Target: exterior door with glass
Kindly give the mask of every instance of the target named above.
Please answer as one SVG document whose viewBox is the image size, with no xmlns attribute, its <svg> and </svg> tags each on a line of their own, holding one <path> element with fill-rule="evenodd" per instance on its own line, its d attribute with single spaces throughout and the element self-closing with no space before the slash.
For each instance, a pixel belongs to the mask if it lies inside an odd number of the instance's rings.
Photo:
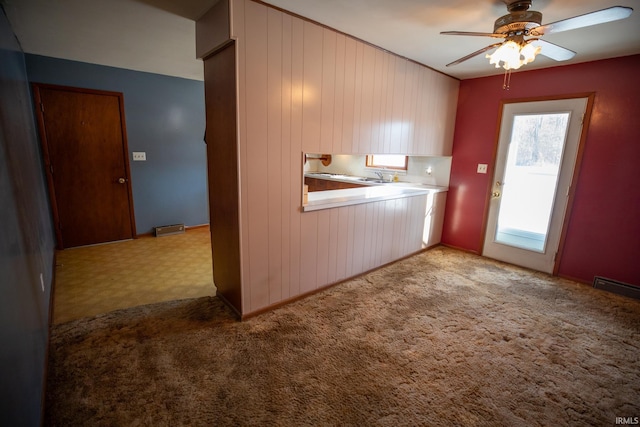
<svg viewBox="0 0 640 427">
<path fill-rule="evenodd" d="M 505 104 L 503 108 L 492 193 L 487 223 L 483 252 L 485 256 L 552 274 L 559 244 L 582 131 L 582 124 L 589 98 L 566 99 Z"/>
</svg>

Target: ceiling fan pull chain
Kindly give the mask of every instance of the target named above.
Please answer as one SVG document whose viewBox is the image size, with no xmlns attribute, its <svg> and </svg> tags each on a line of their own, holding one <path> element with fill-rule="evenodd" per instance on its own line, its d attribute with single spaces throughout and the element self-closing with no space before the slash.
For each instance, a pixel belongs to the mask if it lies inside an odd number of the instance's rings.
<svg viewBox="0 0 640 427">
<path fill-rule="evenodd" d="M 509 69 L 510 70 L 505 70 L 503 82 L 503 90 L 509 90 L 510 84 L 511 74 L 511 70 Z"/>
</svg>

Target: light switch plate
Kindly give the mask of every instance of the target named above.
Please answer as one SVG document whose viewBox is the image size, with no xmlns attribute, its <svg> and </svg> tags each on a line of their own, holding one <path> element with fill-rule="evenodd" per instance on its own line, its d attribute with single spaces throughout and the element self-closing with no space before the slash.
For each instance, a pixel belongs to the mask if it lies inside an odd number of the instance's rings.
<svg viewBox="0 0 640 427">
<path fill-rule="evenodd" d="M 133 161 L 146 161 L 146 152 L 133 152 Z"/>
<path fill-rule="evenodd" d="M 477 167 L 477 173 L 482 174 L 486 174 L 487 172 L 488 165 L 486 164 L 478 164 Z"/>
</svg>

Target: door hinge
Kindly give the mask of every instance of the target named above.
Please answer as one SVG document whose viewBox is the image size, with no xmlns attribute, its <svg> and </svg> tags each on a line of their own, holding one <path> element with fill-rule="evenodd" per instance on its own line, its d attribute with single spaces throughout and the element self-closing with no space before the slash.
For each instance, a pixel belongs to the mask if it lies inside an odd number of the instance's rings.
<svg viewBox="0 0 640 427">
<path fill-rule="evenodd" d="M 43 103 L 40 103 L 41 112 L 42 112 L 46 111 L 44 110 L 44 106 Z"/>
<path fill-rule="evenodd" d="M 568 186 L 566 194 L 566 196 L 569 196 L 570 192 L 571 186 Z"/>
<path fill-rule="evenodd" d="M 50 163 L 49 168 L 50 168 L 50 172 L 53 176 L 54 170 L 53 172 L 53 167 Z"/>
<path fill-rule="evenodd" d="M 558 252 L 555 252 L 554 254 L 553 261 L 555 262 L 557 259 Z"/>
</svg>

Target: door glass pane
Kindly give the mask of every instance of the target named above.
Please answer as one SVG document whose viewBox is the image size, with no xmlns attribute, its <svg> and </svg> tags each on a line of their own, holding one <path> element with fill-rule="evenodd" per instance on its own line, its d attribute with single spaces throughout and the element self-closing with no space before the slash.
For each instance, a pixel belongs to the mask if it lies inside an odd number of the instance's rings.
<svg viewBox="0 0 640 427">
<path fill-rule="evenodd" d="M 539 252 L 544 252 L 563 151 L 569 120 L 569 113 L 530 115 L 515 115 L 514 119 L 510 145 L 508 151 L 503 181 L 500 186 L 501 190 L 501 197 L 495 238 L 496 242 Z"/>
</svg>

